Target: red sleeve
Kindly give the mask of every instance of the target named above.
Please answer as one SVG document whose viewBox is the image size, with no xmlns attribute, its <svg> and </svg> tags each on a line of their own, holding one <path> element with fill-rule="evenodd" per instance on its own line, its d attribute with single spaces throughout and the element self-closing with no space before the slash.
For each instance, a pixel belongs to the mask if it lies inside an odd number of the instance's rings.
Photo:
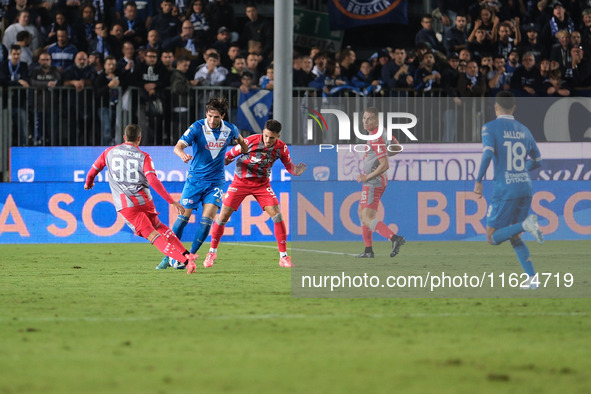
<svg viewBox="0 0 591 394">
<path fill-rule="evenodd" d="M 238 145 L 236 145 L 231 149 L 226 152 L 225 158 L 233 160 L 237 157 L 241 155 L 241 147 L 238 143 Z"/>
<path fill-rule="evenodd" d="M 293 164 L 287 144 L 283 143 L 283 146 L 281 147 L 280 158 L 283 164 L 287 170 L 290 174 L 294 174 L 295 170 L 295 164 Z"/>
<path fill-rule="evenodd" d="M 159 179 L 157 177 L 155 173 L 156 172 L 151 172 L 147 174 L 146 175 L 147 179 L 151 187 L 164 199 L 170 204 L 171 204 L 175 201 L 173 199 L 170 195 L 166 190 Z"/>
<path fill-rule="evenodd" d="M 111 148 L 109 148 L 102 153 L 96 160 L 93 164 L 91 168 L 88 172 L 85 184 L 86 187 L 90 187 L 93 183 L 96 176 L 103 170 L 106 165 L 106 155 Z"/>
</svg>

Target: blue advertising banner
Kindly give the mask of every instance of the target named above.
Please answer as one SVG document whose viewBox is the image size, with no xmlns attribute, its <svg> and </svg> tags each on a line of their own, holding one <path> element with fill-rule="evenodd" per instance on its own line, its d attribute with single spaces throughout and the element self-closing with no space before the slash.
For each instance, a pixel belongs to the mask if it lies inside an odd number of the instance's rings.
<svg viewBox="0 0 591 394">
<path fill-rule="evenodd" d="M 344 29 L 373 24 L 387 23 L 408 24 L 407 11 L 407 4 L 406 0 L 329 0 L 328 4 L 329 8 L 330 22 L 330 29 L 335 30 Z"/>
<path fill-rule="evenodd" d="M 124 242 L 147 242 L 141 238 L 135 236 L 120 216 L 116 214 L 108 184 L 104 183 L 97 184 L 91 191 L 84 191 L 83 184 L 67 183 L 30 183 L 24 184 L 0 183 L 0 244 L 25 243 L 101 243 Z M 240 209 L 234 213 L 227 225 L 223 241 L 275 241 L 273 233 L 274 223 L 250 196 L 243 203 Z M 273 182 L 272 186 L 280 202 L 283 215 L 288 220 L 287 227 L 289 231 L 289 192 L 290 184 L 286 182 Z M 162 221 L 171 227 L 177 217 L 177 213 L 157 193 L 153 193 L 155 205 Z M 191 216 L 190 222 L 183 236 L 183 241 L 191 241 L 201 213 L 200 209 Z M 177 182 L 165 183 L 164 186 L 178 202 L 184 183 Z"/>
<path fill-rule="evenodd" d="M 97 184 L 92 191 L 84 191 L 81 183 L 0 183 L 0 244 L 17 243 L 79 243 L 146 242 L 133 234 L 121 218 L 116 215 L 108 185 L 104 183 Z M 473 181 L 418 181 L 414 182 L 391 182 L 383 195 L 376 217 L 410 241 L 485 240 L 485 219 L 487 207 L 485 199 L 479 199 L 472 193 Z M 361 241 L 361 229 L 357 215 L 361 185 L 352 181 L 299 181 L 295 182 L 273 182 L 272 186 L 280 201 L 282 213 L 293 241 Z M 591 192 L 588 181 L 564 181 L 558 182 L 534 181 L 532 211 L 538 215 L 541 228 L 547 240 L 566 240 L 591 239 Z M 250 197 L 233 216 L 227 226 L 223 241 L 274 241 L 273 222 Z M 154 193 L 154 200 L 162 221 L 171 226 L 177 215 L 164 200 Z M 179 200 L 183 183 L 164 183 L 175 199 Z M 195 213 L 182 241 L 190 241 L 194 232 L 191 226 L 195 226 Z M 490 197 L 492 186 L 491 181 L 485 181 L 485 197 Z M 523 238 L 532 240 L 527 233 Z"/>
<path fill-rule="evenodd" d="M 103 151 L 106 147 L 12 147 L 11 152 L 11 164 L 10 168 L 11 182 L 84 182 L 87 173 L 94 161 Z M 141 149 L 151 155 L 155 166 L 158 177 L 162 182 L 184 182 L 189 166 L 181 161 L 173 152 L 173 147 L 151 146 L 141 146 Z M 291 176 L 280 163 L 272 167 L 271 180 L 283 181 L 290 180 Z M 232 181 L 234 172 L 235 164 L 231 163 L 225 167 L 227 181 Z M 96 179 L 97 183 L 106 181 L 102 172 Z M 293 159 L 297 161 L 305 160 L 304 158 L 292 155 Z M 313 147 L 309 147 L 309 151 L 313 151 Z M 301 152 L 300 156 L 307 152 Z"/>
</svg>

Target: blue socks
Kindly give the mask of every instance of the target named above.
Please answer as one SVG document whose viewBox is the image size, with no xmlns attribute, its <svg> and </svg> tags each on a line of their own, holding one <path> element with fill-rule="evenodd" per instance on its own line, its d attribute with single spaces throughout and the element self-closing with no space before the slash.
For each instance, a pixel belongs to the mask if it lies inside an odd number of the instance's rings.
<svg viewBox="0 0 591 394">
<path fill-rule="evenodd" d="M 172 230 L 179 239 L 180 240 L 182 236 L 184 229 L 188 223 L 189 219 L 189 218 L 182 215 L 178 215 L 177 219 L 174 224 L 172 228 Z"/>
<path fill-rule="evenodd" d="M 518 241 L 512 241 L 511 243 L 517 256 L 520 263 L 526 273 L 530 276 L 535 275 L 535 271 L 530 256 L 529 250 L 520 238 Z"/>
<path fill-rule="evenodd" d="M 194 254 L 201 246 L 209 234 L 210 229 L 213 223 L 213 219 L 206 217 L 202 217 L 200 221 L 200 225 L 194 237 L 193 243 L 191 247 L 190 253 Z"/>
<path fill-rule="evenodd" d="M 495 245 L 497 245 L 503 242 L 524 231 L 521 223 L 517 223 L 509 226 L 498 229 L 493 233 L 492 238 Z"/>
</svg>

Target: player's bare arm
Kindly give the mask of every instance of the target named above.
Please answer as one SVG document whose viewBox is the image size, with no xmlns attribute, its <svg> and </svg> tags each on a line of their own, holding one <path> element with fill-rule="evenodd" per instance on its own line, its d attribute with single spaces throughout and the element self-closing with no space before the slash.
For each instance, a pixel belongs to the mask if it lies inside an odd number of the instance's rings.
<svg viewBox="0 0 591 394">
<path fill-rule="evenodd" d="M 482 182 L 480 182 L 476 181 L 475 184 L 474 188 L 474 192 L 480 200 L 481 197 L 482 198 L 483 189 L 483 185 Z"/>
<path fill-rule="evenodd" d="M 175 201 L 170 205 L 174 206 L 177 211 L 180 215 L 183 215 L 185 213 L 185 209 L 179 202 Z"/>
<path fill-rule="evenodd" d="M 304 163 L 301 162 L 294 166 L 294 168 L 293 175 L 298 176 L 302 175 L 305 171 L 307 167 L 305 163 Z"/>
<path fill-rule="evenodd" d="M 183 143 L 184 142 L 178 141 L 174 148 L 174 153 L 184 161 L 182 162 L 188 163 L 193 157 L 190 155 L 184 152 L 184 149 L 188 146 Z"/>
<path fill-rule="evenodd" d="M 387 157 L 383 157 L 379 159 L 378 158 L 379 163 L 378 167 L 373 171 L 369 174 L 360 174 L 357 179 L 358 183 L 366 182 L 380 175 L 389 169 L 389 165 Z"/>
<path fill-rule="evenodd" d="M 248 153 L 248 146 L 242 136 L 239 136 L 237 140 L 238 143 L 241 147 L 241 153 L 244 154 Z"/>
</svg>

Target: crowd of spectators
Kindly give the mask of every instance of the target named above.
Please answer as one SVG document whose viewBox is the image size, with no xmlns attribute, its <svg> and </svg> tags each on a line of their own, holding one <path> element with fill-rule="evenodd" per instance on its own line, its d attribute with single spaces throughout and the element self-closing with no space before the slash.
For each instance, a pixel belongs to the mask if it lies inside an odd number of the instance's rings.
<svg viewBox="0 0 591 394">
<path fill-rule="evenodd" d="M 84 4 L 77 0 L 0 0 L 0 15 L 2 22 L 0 53 L 0 84 L 4 87 L 14 86 L 35 87 L 38 91 L 56 86 L 72 86 L 79 92 L 89 86 L 94 87 L 103 134 L 102 143 L 108 143 L 112 137 L 113 117 L 112 105 L 120 99 L 117 92 L 134 86 L 140 90 L 140 99 L 148 115 L 152 112 L 158 113 L 159 97 L 165 86 L 182 93 L 193 86 L 232 86 L 246 94 L 256 88 L 273 89 L 273 22 L 260 15 L 256 3 L 248 3 L 245 8 L 246 24 L 239 28 L 233 5 L 226 0 L 93 0 Z M 455 98 L 493 95 L 502 90 L 511 90 L 518 96 L 568 96 L 576 93 L 575 88 L 591 86 L 591 0 L 548 1 L 500 0 L 439 0 L 435 12 L 423 15 L 413 49 L 402 45 L 380 49 L 366 59 L 358 58 L 355 49 L 348 47 L 335 54 L 313 48 L 305 53 L 294 53 L 293 87 L 313 88 L 325 97 L 349 94 L 371 96 L 426 95 L 436 94 Z M 177 109 L 187 103 L 170 102 Z M 14 113 L 22 123 L 22 112 Z"/>
</svg>

